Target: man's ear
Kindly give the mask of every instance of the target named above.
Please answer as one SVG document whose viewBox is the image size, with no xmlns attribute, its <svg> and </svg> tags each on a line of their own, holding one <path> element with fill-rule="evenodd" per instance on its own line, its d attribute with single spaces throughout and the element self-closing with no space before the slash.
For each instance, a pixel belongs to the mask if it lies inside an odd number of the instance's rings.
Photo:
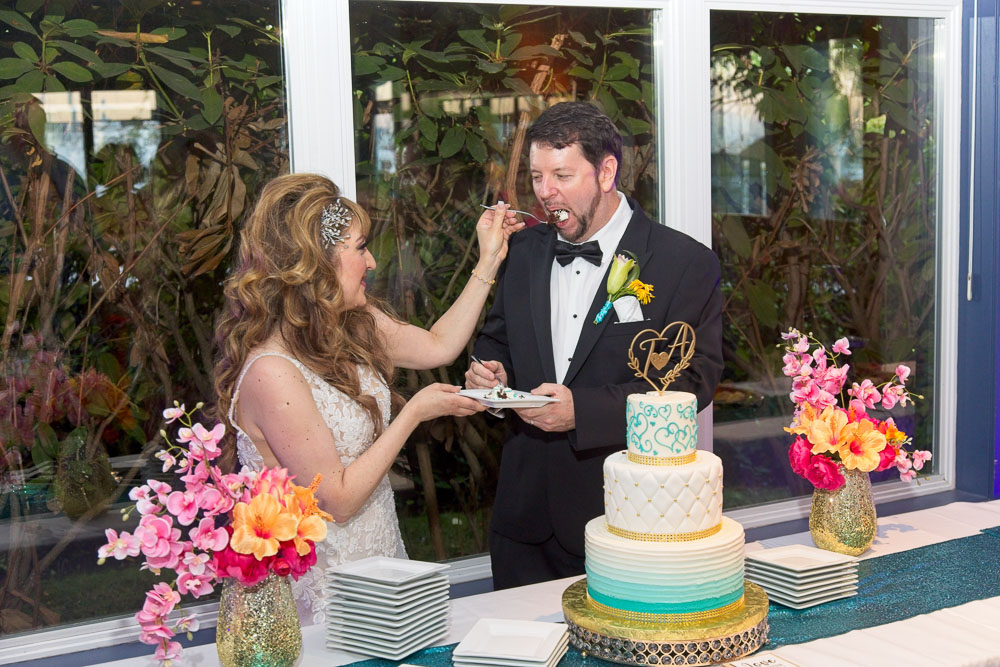
<svg viewBox="0 0 1000 667">
<path fill-rule="evenodd" d="M 602 160 L 598 172 L 598 181 L 602 192 L 607 193 L 614 191 L 616 187 L 616 179 L 618 168 L 618 160 L 612 155 L 607 155 Z"/>
</svg>

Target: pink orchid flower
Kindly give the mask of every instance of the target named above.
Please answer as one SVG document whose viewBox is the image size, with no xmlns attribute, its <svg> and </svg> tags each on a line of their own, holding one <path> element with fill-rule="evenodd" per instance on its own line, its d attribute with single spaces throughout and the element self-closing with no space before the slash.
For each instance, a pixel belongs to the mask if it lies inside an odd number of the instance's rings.
<svg viewBox="0 0 1000 667">
<path fill-rule="evenodd" d="M 211 556 L 206 553 L 199 553 L 191 551 L 185 553 L 183 558 L 182 563 L 187 572 L 191 574 L 199 577 L 205 574 L 207 564 L 211 562 Z"/>
<path fill-rule="evenodd" d="M 849 348 L 849 342 L 846 337 L 842 337 L 836 341 L 832 347 L 834 353 L 839 354 L 850 355 L 852 354 Z"/>
<path fill-rule="evenodd" d="M 915 470 L 909 470 L 900 472 L 900 478 L 902 481 L 909 482 L 916 478 L 917 474 Z"/>
<path fill-rule="evenodd" d="M 218 551 L 224 548 L 228 543 L 228 534 L 224 528 L 215 528 L 213 519 L 208 518 L 203 518 L 196 527 L 192 528 L 189 533 L 192 543 L 195 547 L 207 551 Z"/>
<path fill-rule="evenodd" d="M 848 392 L 849 395 L 861 401 L 867 409 L 873 409 L 882 397 L 878 390 L 869 379 L 864 379 L 861 384 L 853 383 L 852 387 Z"/>
<path fill-rule="evenodd" d="M 163 462 L 162 472 L 168 472 L 177 462 L 175 457 L 166 450 L 161 450 L 154 455 L 157 459 L 164 461 Z"/>
<path fill-rule="evenodd" d="M 200 598 L 201 596 L 211 594 L 214 590 L 212 583 L 215 577 L 215 573 L 213 570 L 210 574 L 200 575 L 196 575 L 189 572 L 185 572 L 180 575 L 177 580 L 178 590 L 186 594 L 190 594 L 196 598 Z"/>
<path fill-rule="evenodd" d="M 167 424 L 171 423 L 186 413 L 184 403 L 178 407 L 173 407 L 164 409 L 162 414 Z"/>
<path fill-rule="evenodd" d="M 905 384 L 906 381 L 910 374 L 910 368 L 904 365 L 898 365 L 895 372 L 899 380 L 900 384 Z"/>
<path fill-rule="evenodd" d="M 176 516 L 179 523 L 186 526 L 192 524 L 197 515 L 199 509 L 197 497 L 196 493 L 189 491 L 185 492 L 175 491 L 169 495 L 166 506 L 168 511 L 172 514 Z"/>
<path fill-rule="evenodd" d="M 180 601 L 180 595 L 177 591 L 173 590 L 169 584 L 165 582 L 158 582 L 146 595 L 143 610 L 161 616 L 167 616 Z"/>
<path fill-rule="evenodd" d="M 804 353 L 808 351 L 809 347 L 809 342 L 806 337 L 802 336 L 798 340 L 793 347 L 794 351 L 800 353 Z"/>
<path fill-rule="evenodd" d="M 122 560 L 127 557 L 134 557 L 139 555 L 141 547 L 141 542 L 139 538 L 124 531 L 119 536 L 114 529 L 106 529 L 105 533 L 109 543 L 99 548 L 98 553 L 100 558 L 105 558 L 112 556 L 117 560 Z"/>
<path fill-rule="evenodd" d="M 155 659 L 163 662 L 176 660 L 180 654 L 181 650 L 181 643 L 174 641 L 168 641 L 166 642 L 161 642 L 155 651 L 154 656 Z"/>
<path fill-rule="evenodd" d="M 912 467 L 916 470 L 921 470 L 926 462 L 932 458 L 932 453 L 928 451 L 920 450 L 912 452 L 912 460 L 913 458 Z"/>
</svg>

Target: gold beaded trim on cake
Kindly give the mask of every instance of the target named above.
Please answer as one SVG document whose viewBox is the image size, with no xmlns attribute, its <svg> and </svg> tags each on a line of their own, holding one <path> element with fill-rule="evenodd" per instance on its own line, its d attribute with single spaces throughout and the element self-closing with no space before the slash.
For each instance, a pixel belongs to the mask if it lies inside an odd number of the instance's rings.
<svg viewBox="0 0 1000 667">
<path fill-rule="evenodd" d="M 744 595 L 734 602 L 719 608 L 698 612 L 676 614 L 628 611 L 610 607 L 594 600 L 588 593 L 587 604 L 601 612 L 617 618 L 634 621 L 654 623 L 694 623 L 714 619 L 742 609 L 745 603 Z"/>
<path fill-rule="evenodd" d="M 642 533 L 616 527 L 609 524 L 607 526 L 608 531 L 613 534 L 620 537 L 636 541 L 657 542 L 685 542 L 697 540 L 714 535 L 722 530 L 722 522 L 710 528 L 692 533 L 659 534 L 651 533 Z"/>
<path fill-rule="evenodd" d="M 694 462 L 696 459 L 696 452 L 681 456 L 675 457 L 651 457 L 638 454 L 628 451 L 627 456 L 628 460 L 632 462 L 645 465 L 664 466 L 678 466 Z"/>
</svg>

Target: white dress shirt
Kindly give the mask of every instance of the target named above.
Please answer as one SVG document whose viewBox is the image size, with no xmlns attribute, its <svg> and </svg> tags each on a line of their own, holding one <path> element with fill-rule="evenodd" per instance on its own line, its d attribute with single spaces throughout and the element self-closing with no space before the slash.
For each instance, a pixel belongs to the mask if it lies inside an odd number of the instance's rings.
<svg viewBox="0 0 1000 667">
<path fill-rule="evenodd" d="M 632 211 L 625 196 L 618 191 L 620 201 L 618 207 L 606 225 L 586 241 L 598 241 L 602 254 L 601 264 L 597 267 L 579 256 L 563 267 L 555 258 L 552 265 L 550 283 L 552 344 L 557 382 L 562 383 L 570 365 L 583 326 L 595 326 L 592 321 L 587 321 L 589 310 L 598 291 L 606 292 L 604 278 L 632 215 Z M 565 241 L 560 233 L 558 239 Z"/>
</svg>

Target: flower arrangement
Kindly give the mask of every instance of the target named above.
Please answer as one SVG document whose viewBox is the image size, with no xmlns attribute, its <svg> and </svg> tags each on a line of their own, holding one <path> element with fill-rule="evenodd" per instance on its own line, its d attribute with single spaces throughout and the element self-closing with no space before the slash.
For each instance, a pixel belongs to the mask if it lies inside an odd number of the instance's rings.
<svg viewBox="0 0 1000 667">
<path fill-rule="evenodd" d="M 142 643 L 156 645 L 155 658 L 167 665 L 180 654 L 181 645 L 172 639 L 179 633 L 190 633 L 199 628 L 195 617 L 180 615 L 172 624 L 168 618 L 186 594 L 196 598 L 212 593 L 219 579 L 232 578 L 247 586 L 261 582 L 270 573 L 299 579 L 316 561 L 316 543 L 326 538 L 326 523 L 333 518 L 319 509 L 314 493 L 320 481 L 319 474 L 307 488 L 294 484 L 286 469 L 243 470 L 225 475 L 212 461 L 221 454 L 218 444 L 225 432 L 222 423 L 209 430 L 192 420 L 192 415 L 203 406 L 201 402 L 190 412 L 176 402 L 162 413 L 168 424 L 180 421 L 176 444 L 171 444 L 165 431 L 159 431 L 169 445 L 154 456 L 163 462 L 162 472 L 175 471 L 181 484 L 175 486 L 153 479 L 129 492 L 136 505 L 122 510 L 125 521 L 134 509 L 142 516 L 134 534 L 106 529 L 108 543 L 98 549 L 99 563 L 110 557 L 120 560 L 141 555 L 146 559 L 142 567 L 159 575 L 162 570 L 173 570 L 174 581 L 158 583 L 148 592 L 142 610 L 136 614 Z"/>
<path fill-rule="evenodd" d="M 852 355 L 846 338 L 837 339 L 830 352 L 813 337 L 791 327 L 782 337 L 785 351 L 783 373 L 792 379 L 791 401 L 796 405 L 792 423 L 784 430 L 797 436 L 789 450 L 789 459 L 793 471 L 821 489 L 836 490 L 846 484 L 838 464 L 849 470 L 880 471 L 896 467 L 904 481 L 911 481 L 931 457 L 931 452 L 910 450 L 911 438 L 899 429 L 892 418 L 879 420 L 868 412 L 878 407 L 889 411 L 898 404 L 904 406 L 914 398 L 923 398 L 908 391 L 905 384 L 910 374 L 908 366 L 899 365 L 890 379 L 877 385 L 868 379 L 853 383 L 846 393 L 849 400 L 843 408 L 843 391 L 850 369 L 848 364 L 837 364 L 840 357 Z"/>
<path fill-rule="evenodd" d="M 648 304 L 653 297 L 653 285 L 638 280 L 639 268 L 635 254 L 624 250 L 624 254 L 616 254 L 612 262 L 607 281 L 607 287 L 608 297 L 605 304 L 595 317 L 594 324 L 599 324 L 610 310 L 614 301 L 625 296 L 635 296 L 643 306 Z"/>
</svg>

